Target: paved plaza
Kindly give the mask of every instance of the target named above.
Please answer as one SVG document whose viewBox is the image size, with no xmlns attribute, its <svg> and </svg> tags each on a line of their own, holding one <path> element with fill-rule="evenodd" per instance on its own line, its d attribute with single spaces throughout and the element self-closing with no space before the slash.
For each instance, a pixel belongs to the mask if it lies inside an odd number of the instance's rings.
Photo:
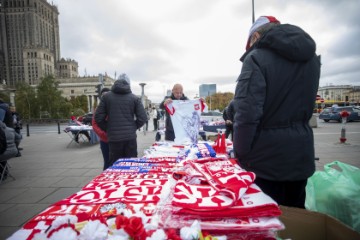
<svg viewBox="0 0 360 240">
<path fill-rule="evenodd" d="M 79 147 L 73 143 L 67 148 L 71 139 L 64 131 L 57 132 L 57 126 L 54 125 L 55 131 L 31 133 L 28 137 L 23 129 L 23 139 L 21 145 L 24 149 L 21 157 L 10 159 L 11 173 L 17 180 L 8 179 L 0 184 L 0 239 L 5 239 L 18 229 L 31 218 L 52 204 L 78 191 L 102 171 L 103 162 L 99 144 L 84 144 Z M 316 157 L 320 160 L 315 162 L 318 170 L 323 170 L 323 166 L 327 163 L 337 160 L 356 166 L 360 168 L 360 122 L 346 123 L 346 134 L 347 140 L 345 144 L 339 143 L 341 124 L 335 122 L 325 123 L 318 121 L 318 126 L 314 128 Z M 155 132 L 150 131 L 145 134 L 138 131 L 138 147 L 139 157 L 155 140 Z M 154 129 L 151 122 L 148 130 Z"/>
</svg>

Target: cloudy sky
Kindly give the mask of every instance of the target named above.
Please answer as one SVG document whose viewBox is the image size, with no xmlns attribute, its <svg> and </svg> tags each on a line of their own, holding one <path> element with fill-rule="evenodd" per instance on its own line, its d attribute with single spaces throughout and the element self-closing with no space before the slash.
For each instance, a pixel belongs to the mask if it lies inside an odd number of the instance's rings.
<svg viewBox="0 0 360 240">
<path fill-rule="evenodd" d="M 200 84 L 216 83 L 218 92 L 234 92 L 237 77 L 241 69 L 240 57 L 244 52 L 249 29 L 252 22 L 252 0 L 77 0 L 47 0 L 57 6 L 59 11 L 61 50 L 61 57 L 77 60 L 79 67 L 79 75 L 96 76 L 100 73 L 107 74 L 113 78 L 124 72 L 130 77 L 132 90 L 136 94 L 142 93 L 139 83 L 146 82 L 145 93 L 153 102 L 160 102 L 174 83 L 183 83 L 185 95 L 192 99 L 198 93 Z M 345 84 L 360 85 L 360 25 L 360 0 L 348 0 L 344 1 L 332 0 L 255 0 L 255 18 L 264 15 L 273 15 L 283 23 L 290 23 L 301 27 L 313 37 L 317 44 L 317 53 L 322 55 L 322 69 L 320 86 Z"/>
</svg>

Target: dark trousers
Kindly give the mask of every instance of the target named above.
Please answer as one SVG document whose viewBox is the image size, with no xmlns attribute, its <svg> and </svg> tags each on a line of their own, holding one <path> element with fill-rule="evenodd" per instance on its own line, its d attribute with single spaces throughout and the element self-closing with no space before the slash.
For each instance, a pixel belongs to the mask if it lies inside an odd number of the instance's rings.
<svg viewBox="0 0 360 240">
<path fill-rule="evenodd" d="M 262 190 L 262 191 L 268 195 L 280 205 L 301 208 L 305 208 L 305 201 L 306 195 L 305 188 L 307 184 L 307 180 L 293 181 L 280 182 L 276 181 L 271 181 L 259 178 L 256 178 L 255 182 Z"/>
<path fill-rule="evenodd" d="M 158 130 L 158 120 L 155 118 L 153 118 L 154 131 Z"/>
<path fill-rule="evenodd" d="M 109 144 L 106 142 L 104 142 L 100 140 L 100 147 L 103 157 L 104 163 L 103 170 L 104 170 L 111 166 L 111 164 L 109 158 Z"/>
<path fill-rule="evenodd" d="M 226 124 L 226 128 L 225 133 L 226 138 L 228 138 L 231 133 L 231 141 L 233 139 L 233 135 L 232 137 L 233 131 L 233 125 L 231 124 Z"/>
<path fill-rule="evenodd" d="M 174 141 L 175 137 L 175 135 L 174 131 L 171 131 L 165 130 L 165 140 L 170 141 Z"/>
<path fill-rule="evenodd" d="M 137 157 L 137 142 L 136 138 L 130 140 L 115 142 L 109 142 L 109 156 L 111 167 L 115 161 L 121 158 L 133 158 Z"/>
</svg>

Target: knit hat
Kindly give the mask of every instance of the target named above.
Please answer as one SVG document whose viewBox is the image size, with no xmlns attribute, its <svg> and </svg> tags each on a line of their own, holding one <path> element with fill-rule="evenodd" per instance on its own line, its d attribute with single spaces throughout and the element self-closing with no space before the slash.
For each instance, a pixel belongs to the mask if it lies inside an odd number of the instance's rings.
<svg viewBox="0 0 360 240">
<path fill-rule="evenodd" d="M 255 21 L 250 29 L 247 43 L 246 48 L 247 51 L 250 47 L 250 41 L 251 37 L 258 28 L 266 24 L 271 23 L 279 23 L 280 25 L 280 21 L 278 21 L 275 17 L 271 16 L 261 16 Z"/>
<path fill-rule="evenodd" d="M 125 80 L 130 86 L 130 80 L 126 73 L 121 73 L 123 74 L 120 74 L 117 80 Z"/>
</svg>

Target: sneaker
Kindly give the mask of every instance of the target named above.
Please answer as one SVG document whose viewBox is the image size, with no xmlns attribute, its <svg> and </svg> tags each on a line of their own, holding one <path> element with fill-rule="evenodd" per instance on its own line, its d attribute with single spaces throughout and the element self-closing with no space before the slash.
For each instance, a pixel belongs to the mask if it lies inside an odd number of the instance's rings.
<svg viewBox="0 0 360 240">
<path fill-rule="evenodd" d="M 15 157 L 21 157 L 22 156 L 20 152 L 19 151 Z"/>
</svg>

